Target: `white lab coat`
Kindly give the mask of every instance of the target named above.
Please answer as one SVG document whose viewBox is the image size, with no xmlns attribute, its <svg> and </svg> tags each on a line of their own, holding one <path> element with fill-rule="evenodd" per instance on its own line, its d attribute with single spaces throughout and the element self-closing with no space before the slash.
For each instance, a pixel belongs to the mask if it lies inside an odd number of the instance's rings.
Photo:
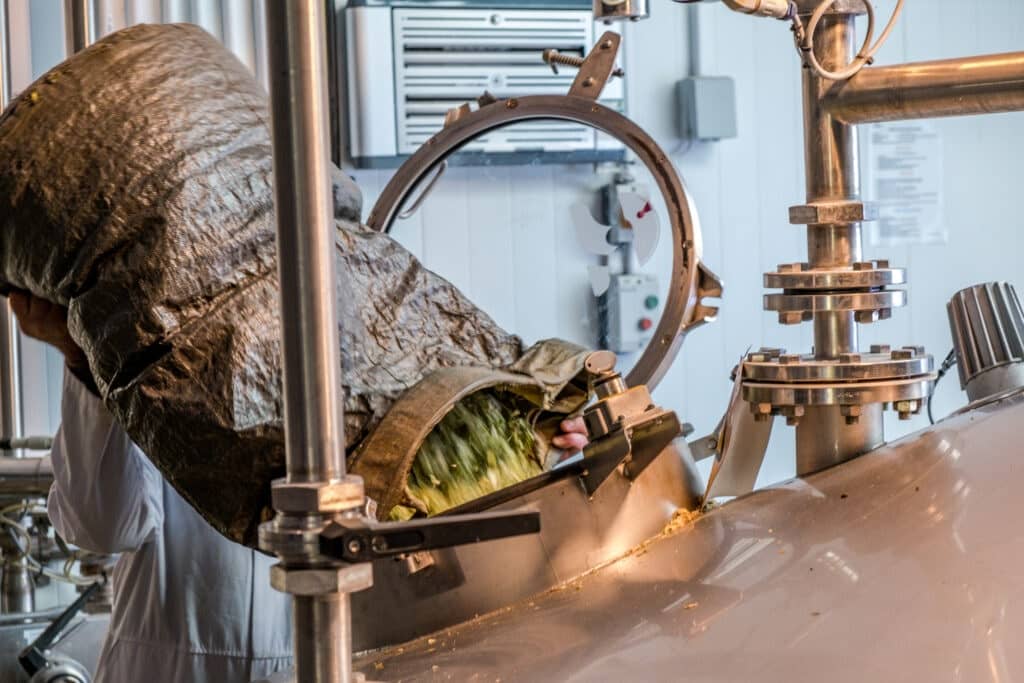
<svg viewBox="0 0 1024 683">
<path fill-rule="evenodd" d="M 268 571 L 274 560 L 222 537 L 165 482 L 156 468 L 116 423 L 100 401 L 69 373 L 65 373 L 61 426 L 52 449 L 54 480 L 47 506 L 55 529 L 69 542 L 99 553 L 123 553 L 113 572 L 114 601 L 110 630 L 100 656 L 97 683 L 245 683 L 291 666 L 290 598 L 270 588 Z"/>
</svg>

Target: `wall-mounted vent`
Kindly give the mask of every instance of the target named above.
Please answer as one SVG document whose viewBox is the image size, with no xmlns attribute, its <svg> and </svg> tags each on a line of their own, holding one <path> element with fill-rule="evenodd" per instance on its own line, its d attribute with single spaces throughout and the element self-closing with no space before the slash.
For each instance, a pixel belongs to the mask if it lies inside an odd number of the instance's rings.
<svg viewBox="0 0 1024 683">
<path fill-rule="evenodd" d="M 360 166 L 390 166 L 412 153 L 441 128 L 447 111 L 488 92 L 498 98 L 567 93 L 575 77 L 575 69 L 563 68 L 556 75 L 540 58 L 546 47 L 581 55 L 591 48 L 596 32 L 590 11 L 543 9 L 482 9 L 357 7 L 348 11 L 350 157 Z M 518 161 L 593 161 L 621 157 L 622 146 L 586 126 L 555 121 L 535 121 L 493 131 L 467 147 L 464 151 L 507 156 L 489 160 L 504 163 Z M 624 86 L 620 79 L 608 83 L 600 101 L 621 111 L 624 106 Z"/>
</svg>

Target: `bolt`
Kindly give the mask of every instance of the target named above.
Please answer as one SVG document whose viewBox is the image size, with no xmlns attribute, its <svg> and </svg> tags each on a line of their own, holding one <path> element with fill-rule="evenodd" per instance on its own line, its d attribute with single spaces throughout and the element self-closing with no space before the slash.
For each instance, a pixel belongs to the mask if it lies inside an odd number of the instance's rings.
<svg viewBox="0 0 1024 683">
<path fill-rule="evenodd" d="M 852 267 L 854 271 L 869 271 L 874 270 L 875 266 L 873 262 L 855 262 Z"/>
<path fill-rule="evenodd" d="M 912 360 L 914 357 L 914 351 L 909 349 L 905 349 L 892 350 L 890 356 L 892 360 Z"/>
<path fill-rule="evenodd" d="M 804 321 L 804 315 L 800 312 L 783 312 L 779 314 L 779 322 L 783 325 L 797 325 Z"/>
<path fill-rule="evenodd" d="M 582 86 L 586 88 L 593 87 L 597 81 L 592 77 L 588 77 L 583 80 Z"/>
<path fill-rule="evenodd" d="M 750 353 L 747 357 L 747 361 L 755 363 L 763 363 L 769 360 L 765 354 L 761 353 Z"/>
<path fill-rule="evenodd" d="M 839 355 L 839 362 L 842 363 L 850 363 L 848 364 L 861 363 L 862 359 L 861 355 L 857 353 L 843 353 Z"/>
<path fill-rule="evenodd" d="M 371 542 L 371 545 L 374 551 L 380 553 L 387 551 L 388 547 L 387 541 L 384 537 L 380 536 L 374 536 Z"/>
<path fill-rule="evenodd" d="M 777 269 L 779 273 L 797 273 L 802 272 L 803 268 L 803 264 L 797 263 L 793 264 L 780 264 Z"/>
<path fill-rule="evenodd" d="M 870 350 L 871 354 L 889 354 L 891 351 L 891 346 L 886 345 L 874 344 L 876 345 L 871 345 Z"/>
<path fill-rule="evenodd" d="M 881 312 L 877 310 L 872 310 L 870 311 L 857 311 L 854 316 L 857 323 L 868 324 L 878 322 L 882 319 Z"/>
<path fill-rule="evenodd" d="M 920 357 L 926 355 L 926 349 L 921 346 L 904 346 L 903 349 L 909 351 L 913 352 L 913 357 Z"/>
<path fill-rule="evenodd" d="M 892 309 L 885 308 L 879 311 L 879 320 L 889 320 L 892 316 Z"/>
<path fill-rule="evenodd" d="M 600 48 L 603 50 L 607 50 L 612 48 L 614 44 L 611 40 L 605 40 L 600 44 Z"/>
<path fill-rule="evenodd" d="M 888 269 L 890 266 L 890 260 L 884 260 L 880 259 L 875 262 L 878 269 Z"/>
<path fill-rule="evenodd" d="M 513 98 L 506 101 L 506 107 L 510 109 L 514 109 L 518 107 L 518 102 L 517 100 Z"/>
<path fill-rule="evenodd" d="M 358 538 L 353 538 L 348 542 L 347 547 L 350 554 L 354 555 L 358 555 L 362 550 L 362 543 Z"/>
<path fill-rule="evenodd" d="M 859 423 L 862 412 L 862 407 L 858 405 L 851 405 L 847 406 L 841 406 L 840 409 L 841 414 L 846 418 L 846 425 L 855 425 Z"/>
<path fill-rule="evenodd" d="M 797 405 L 799 406 L 783 406 L 780 411 L 782 415 L 786 417 L 787 426 L 798 426 L 801 419 L 805 413 L 805 407 Z"/>
<path fill-rule="evenodd" d="M 800 363 L 802 359 L 800 355 L 796 354 L 787 354 L 779 356 L 779 363 L 782 365 L 789 365 L 796 364 Z"/>
<path fill-rule="evenodd" d="M 770 359 L 776 359 L 780 357 L 784 352 L 785 354 L 785 349 L 766 347 L 761 347 L 758 352 L 765 354 Z"/>
<path fill-rule="evenodd" d="M 914 400 L 910 400 L 908 401 L 899 401 L 895 403 L 894 408 L 898 412 L 900 421 L 905 421 L 911 419 L 912 416 L 920 411 L 921 405 L 920 401 Z"/>
</svg>

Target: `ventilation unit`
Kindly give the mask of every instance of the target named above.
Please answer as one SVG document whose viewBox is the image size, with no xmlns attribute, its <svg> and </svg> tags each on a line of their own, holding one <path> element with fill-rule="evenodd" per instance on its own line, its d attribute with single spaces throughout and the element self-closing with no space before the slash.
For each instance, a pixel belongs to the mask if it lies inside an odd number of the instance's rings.
<svg viewBox="0 0 1024 683">
<path fill-rule="evenodd" d="M 593 44 L 596 33 L 589 2 L 520 3 L 501 7 L 464 1 L 456 9 L 442 4 L 405 6 L 400 3 L 356 4 L 345 9 L 346 43 L 342 52 L 347 60 L 349 158 L 361 168 L 394 167 L 441 129 L 447 111 L 489 92 L 499 99 L 544 94 L 566 94 L 575 78 L 575 69 L 562 67 L 557 75 L 540 58 L 547 47 L 582 56 Z M 470 144 L 451 161 L 458 163 L 591 162 L 624 158 L 622 144 L 588 127 L 560 121 L 535 121 L 496 130 Z M 621 111 L 625 106 L 624 84 L 615 78 L 606 87 L 600 102 Z"/>
</svg>

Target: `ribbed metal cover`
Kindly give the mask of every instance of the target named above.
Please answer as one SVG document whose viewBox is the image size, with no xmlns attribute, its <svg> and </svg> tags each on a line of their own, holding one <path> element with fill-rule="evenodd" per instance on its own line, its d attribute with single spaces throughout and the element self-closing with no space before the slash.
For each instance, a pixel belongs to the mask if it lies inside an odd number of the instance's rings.
<svg viewBox="0 0 1024 683">
<path fill-rule="evenodd" d="M 986 283 L 967 288 L 956 293 L 948 305 L 951 330 L 958 359 L 961 384 L 964 388 L 981 373 L 1005 365 L 1024 362 L 1024 312 L 1014 287 L 1006 283 Z"/>
</svg>

